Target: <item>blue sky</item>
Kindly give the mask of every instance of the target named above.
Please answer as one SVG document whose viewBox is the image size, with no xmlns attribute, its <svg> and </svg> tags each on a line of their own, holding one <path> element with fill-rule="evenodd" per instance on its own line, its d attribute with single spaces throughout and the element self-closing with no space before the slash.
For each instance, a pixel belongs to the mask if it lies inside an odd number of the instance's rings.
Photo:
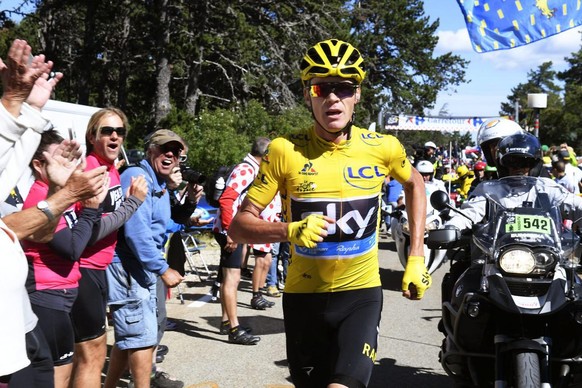
<svg viewBox="0 0 582 388">
<path fill-rule="evenodd" d="M 470 61 L 465 78 L 471 81 L 456 88 L 456 94 L 451 91 L 440 93 L 433 110 L 427 112 L 435 116 L 445 103 L 451 116 L 476 116 L 489 117 L 498 115 L 501 102 L 505 102 L 513 87 L 527 81 L 527 73 L 547 61 L 553 61 L 553 70 L 562 71 L 568 67 L 564 59 L 580 49 L 581 43 L 580 28 L 574 28 L 548 38 L 523 46 L 508 50 L 503 50 L 487 53 L 475 53 L 470 43 L 462 11 L 455 0 L 424 0 L 425 13 L 432 20 L 439 19 L 440 25 L 436 33 L 440 37 L 435 52 L 438 56 L 449 51 Z"/>
</svg>

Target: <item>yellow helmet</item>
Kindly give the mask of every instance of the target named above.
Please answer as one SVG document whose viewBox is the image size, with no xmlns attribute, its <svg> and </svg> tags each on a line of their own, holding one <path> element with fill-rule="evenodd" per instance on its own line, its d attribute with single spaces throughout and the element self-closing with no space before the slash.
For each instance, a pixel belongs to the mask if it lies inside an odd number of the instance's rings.
<svg viewBox="0 0 582 388">
<path fill-rule="evenodd" d="M 311 79 L 317 77 L 327 77 L 336 76 L 353 79 L 359 84 L 363 81 L 366 73 L 363 68 L 363 59 L 357 49 L 347 42 L 335 39 L 330 39 L 318 43 L 311 47 L 304 56 L 300 67 L 301 73 L 301 79 L 304 84 Z"/>
<path fill-rule="evenodd" d="M 465 175 L 469 173 L 469 170 L 467 166 L 465 165 L 460 165 L 456 170 L 456 172 L 459 178 L 461 178 L 465 176 Z"/>
</svg>

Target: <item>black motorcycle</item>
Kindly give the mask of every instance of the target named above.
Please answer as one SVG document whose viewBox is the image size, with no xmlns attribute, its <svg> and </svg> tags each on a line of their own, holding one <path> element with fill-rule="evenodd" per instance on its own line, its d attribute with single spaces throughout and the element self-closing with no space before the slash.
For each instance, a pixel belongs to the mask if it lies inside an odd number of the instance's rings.
<svg viewBox="0 0 582 388">
<path fill-rule="evenodd" d="M 448 248 L 452 268 L 443 281 L 442 320 L 438 326 L 445 336 L 440 354 L 440 360 L 447 374 L 453 377 L 457 387 L 567 387 L 579 381 L 582 368 L 582 285 L 576 271 L 579 266 L 579 237 L 563 224 L 560 208 L 561 201 L 572 200 L 565 192 L 550 197 L 544 186 L 548 181 L 527 177 L 509 177 L 487 182 L 486 221 L 474 225 L 468 234 L 454 228 L 431 231 L 427 242 L 431 248 Z M 443 191 L 431 195 L 431 205 L 438 210 L 448 208 L 463 215 L 462 210 L 456 210 L 448 204 L 448 196 Z"/>
</svg>

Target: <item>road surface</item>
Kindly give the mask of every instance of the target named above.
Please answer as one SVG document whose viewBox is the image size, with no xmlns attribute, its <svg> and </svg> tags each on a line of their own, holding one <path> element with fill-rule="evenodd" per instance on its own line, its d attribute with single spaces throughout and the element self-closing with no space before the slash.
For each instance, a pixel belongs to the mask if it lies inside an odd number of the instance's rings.
<svg viewBox="0 0 582 388">
<path fill-rule="evenodd" d="M 209 301 L 210 280 L 201 281 L 193 274 L 189 274 L 182 286 L 184 305 L 180 302 L 176 288 L 167 303 L 168 315 L 171 321 L 177 324 L 176 329 L 166 333 L 162 341 L 170 349 L 164 361 L 157 366 L 184 382 L 186 388 L 293 388 L 286 365 L 284 330 L 282 317 L 281 298 L 268 298 L 276 302 L 275 307 L 262 311 L 254 310 L 250 307 L 251 289 L 250 280 L 243 279 L 239 288 L 238 314 L 243 325 L 252 327 L 261 340 L 255 347 L 229 344 L 226 336 L 218 333 L 220 321 L 220 304 Z M 400 285 L 403 272 L 395 251 L 395 246 L 391 238 L 381 234 L 380 251 L 380 272 L 383 286 L 384 304 L 376 363 L 369 388 L 406 387 L 440 388 L 452 385 L 437 359 L 442 338 L 436 327 L 440 318 L 440 282 L 447 268 L 438 269 L 433 276 L 433 284 L 421 301 L 409 301 L 401 296 Z M 210 269 L 215 270 L 218 263 L 218 252 L 209 239 L 202 253 Z M 108 343 L 112 344 L 112 328 L 108 334 Z M 127 381 L 123 379 L 118 386 L 127 387 Z M 254 264 L 252 257 L 248 264 Z"/>
</svg>

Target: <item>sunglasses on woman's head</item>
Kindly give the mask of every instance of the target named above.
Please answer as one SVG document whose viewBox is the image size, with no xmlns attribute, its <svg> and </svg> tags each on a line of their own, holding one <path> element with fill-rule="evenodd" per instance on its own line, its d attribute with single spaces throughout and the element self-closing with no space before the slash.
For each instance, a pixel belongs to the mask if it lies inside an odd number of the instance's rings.
<svg viewBox="0 0 582 388">
<path fill-rule="evenodd" d="M 122 137 L 126 137 L 125 136 L 127 132 L 125 127 L 118 127 L 104 126 L 100 128 L 100 134 L 106 136 L 110 136 L 115 132 L 116 132 L 118 136 Z"/>
<path fill-rule="evenodd" d="M 353 97 L 358 86 L 352 83 L 344 82 L 338 83 L 324 83 L 314 84 L 309 86 L 310 95 L 313 97 L 321 97 L 326 98 L 333 92 L 337 97 L 341 99 Z"/>
</svg>

